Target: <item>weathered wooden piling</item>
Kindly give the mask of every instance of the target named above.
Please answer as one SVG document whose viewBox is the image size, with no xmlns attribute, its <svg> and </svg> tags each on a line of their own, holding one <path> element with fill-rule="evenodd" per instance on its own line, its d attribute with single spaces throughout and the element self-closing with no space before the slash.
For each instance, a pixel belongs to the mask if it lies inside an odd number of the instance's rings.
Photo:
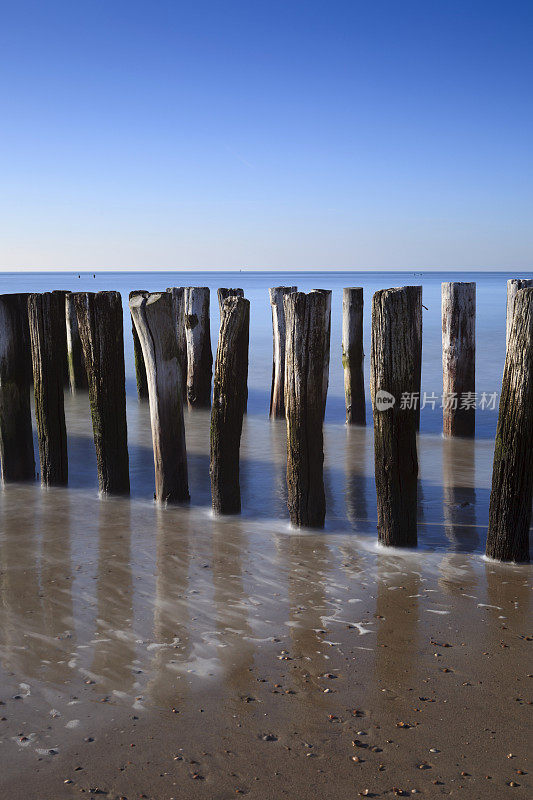
<svg viewBox="0 0 533 800">
<path fill-rule="evenodd" d="M 500 399 L 493 468 L 486 553 L 490 558 L 506 561 L 529 562 L 529 538 L 533 493 L 533 288 L 525 288 L 518 291 L 515 296 Z"/>
<path fill-rule="evenodd" d="M 227 297 L 236 296 L 244 297 L 244 292 L 242 288 L 220 288 L 217 290 L 217 294 L 219 305 L 220 315 L 222 320 L 222 315 L 224 302 Z"/>
<path fill-rule="evenodd" d="M 414 353 L 414 363 L 415 369 L 412 378 L 411 386 L 409 390 L 417 396 L 418 400 L 415 410 L 416 426 L 417 432 L 420 426 L 421 400 L 422 402 L 421 389 L 422 351 L 423 321 L 422 314 L 423 305 L 422 304 L 422 286 L 412 286 L 407 288 L 412 299 L 413 311 L 414 335 L 415 333 L 414 344 L 415 348 Z"/>
<path fill-rule="evenodd" d="M 183 413 L 181 366 L 179 358 L 175 305 L 172 293 L 133 294 L 129 301 L 130 312 L 140 341 L 147 376 L 155 471 L 155 497 L 159 502 L 177 503 L 189 501 L 187 459 Z"/>
<path fill-rule="evenodd" d="M 442 286 L 442 354 L 443 382 L 443 432 L 445 436 L 473 437 L 475 433 L 475 403 L 467 401 L 475 398 L 475 357 L 476 283 L 444 282 Z"/>
<path fill-rule="evenodd" d="M 511 327 L 513 319 L 514 301 L 517 293 L 520 289 L 533 287 L 533 279 L 509 279 L 507 282 L 507 303 L 506 326 L 506 347 L 508 346 Z"/>
<path fill-rule="evenodd" d="M 287 287 L 280 286 L 268 289 L 272 311 L 273 341 L 273 363 L 270 408 L 270 418 L 285 418 L 284 392 L 285 357 L 286 327 L 284 305 L 284 297 L 297 291 L 297 286 Z"/>
<path fill-rule="evenodd" d="M 35 476 L 35 471 L 30 400 L 31 372 L 31 356 L 27 308 L 28 294 L 0 294 L 0 454 L 3 482 L 9 482 L 33 480 Z"/>
<path fill-rule="evenodd" d="M 241 509 L 241 503 L 239 473 L 239 455 L 242 427 L 247 398 L 249 323 L 250 305 L 249 300 L 237 295 L 230 295 L 223 301 L 222 314 L 214 375 L 210 438 L 210 470 L 213 511 L 218 514 L 238 514 Z"/>
<path fill-rule="evenodd" d="M 316 289 L 315 291 L 322 293 L 326 299 L 326 353 L 324 361 L 323 378 L 323 400 L 324 416 L 325 414 L 329 380 L 330 348 L 331 330 L 331 305 L 332 291 L 324 289 Z"/>
<path fill-rule="evenodd" d="M 47 486 L 68 484 L 68 469 L 67 440 L 64 409 L 64 366 L 62 350 L 58 352 L 58 344 L 65 332 L 65 292 L 47 292 L 42 294 L 30 294 L 28 298 L 28 312 L 33 368 L 35 407 L 40 460 L 40 469 L 41 483 Z"/>
<path fill-rule="evenodd" d="M 287 429 L 287 472 L 288 506 L 292 525 L 300 527 L 323 527 L 325 516 L 325 497 L 323 475 L 323 423 L 325 403 L 324 392 L 324 367 L 327 357 L 328 309 L 328 297 L 323 292 L 313 291 L 308 294 L 298 292 L 284 295 L 284 310 L 286 329 L 285 369 L 284 382 Z"/>
<path fill-rule="evenodd" d="M 66 324 L 67 358 L 68 364 L 70 389 L 72 393 L 88 389 L 87 374 L 83 354 L 83 350 L 79 333 L 77 317 L 74 300 L 74 293 L 68 292 L 65 297 L 65 318 Z"/>
<path fill-rule="evenodd" d="M 69 387 L 69 375 L 68 352 L 66 324 L 66 297 L 71 293 L 67 290 L 53 290 L 52 294 L 58 297 L 59 301 L 55 306 L 57 315 L 59 316 L 58 324 L 55 325 L 56 331 L 56 359 L 60 361 L 63 386 Z"/>
<path fill-rule="evenodd" d="M 127 434 L 122 303 L 120 293 L 113 291 L 75 293 L 74 298 L 88 379 L 89 396 L 97 461 L 99 488 L 102 493 L 119 494 L 129 493 L 129 464 L 127 444 Z"/>
<path fill-rule="evenodd" d="M 184 403 L 186 398 L 187 384 L 187 342 L 185 322 L 185 287 L 169 287 L 166 291 L 172 294 L 177 333 L 178 357 L 181 369 L 182 391 L 182 396 Z"/>
<path fill-rule="evenodd" d="M 136 327 L 132 315 L 132 333 L 134 352 L 134 357 L 137 391 L 139 399 L 146 399 L 148 396 L 148 384 L 143 352 Z M 145 297 L 150 293 L 146 290 L 134 290 L 129 292 L 129 301 L 138 296 Z"/>
<path fill-rule="evenodd" d="M 403 547 L 412 547 L 417 545 L 417 487 L 418 465 L 416 437 L 418 412 L 411 404 L 402 403 L 402 395 L 410 397 L 420 372 L 419 313 L 420 287 L 409 286 L 378 291 L 374 294 L 372 304 L 371 366 L 371 394 L 374 422 L 375 476 L 377 499 L 378 525 L 378 539 L 382 544 Z"/>
<path fill-rule="evenodd" d="M 363 288 L 343 288 L 342 348 L 342 361 L 344 369 L 344 381 L 347 424 L 366 425 L 366 413 L 364 383 L 363 314 Z"/>
<path fill-rule="evenodd" d="M 210 290 L 206 287 L 185 287 L 185 323 L 187 342 L 187 398 L 189 407 L 204 407 L 209 408 L 211 404 L 212 356 L 210 333 Z"/>
</svg>

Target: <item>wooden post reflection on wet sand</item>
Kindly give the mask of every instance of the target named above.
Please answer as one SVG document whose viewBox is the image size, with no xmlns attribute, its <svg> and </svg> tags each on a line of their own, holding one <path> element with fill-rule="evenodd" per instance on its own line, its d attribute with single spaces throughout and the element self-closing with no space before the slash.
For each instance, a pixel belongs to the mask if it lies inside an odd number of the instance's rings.
<svg viewBox="0 0 533 800">
<path fill-rule="evenodd" d="M 518 291 L 515 297 L 503 378 L 496 435 L 486 552 L 490 558 L 506 561 L 529 562 L 529 531 L 531 519 L 533 491 L 533 288 L 525 288 Z"/>
<path fill-rule="evenodd" d="M 418 416 L 416 408 L 402 405 L 402 395 L 411 395 L 420 374 L 420 287 L 409 286 L 378 291 L 374 294 L 372 304 L 371 376 L 371 393 L 374 421 L 375 476 L 378 519 L 378 539 L 382 544 L 403 547 L 414 547 L 417 543 L 417 488 L 418 466 L 416 434 Z"/>
<path fill-rule="evenodd" d="M 241 503 L 239 473 L 239 456 L 243 419 L 247 398 L 248 354 L 250 302 L 241 296 L 232 295 L 224 299 L 214 375 L 210 438 L 210 470 L 213 511 L 218 514 L 235 514 L 241 511 Z"/>
<path fill-rule="evenodd" d="M 127 443 L 127 435 L 122 301 L 120 293 L 115 291 L 103 291 L 96 293 L 89 292 L 75 293 L 74 298 L 88 379 L 89 395 L 97 462 L 99 488 L 101 493 L 120 494 L 129 494 L 129 461 Z"/>
<path fill-rule="evenodd" d="M 286 328 L 285 371 L 285 410 L 287 426 L 287 472 L 288 504 L 291 522 L 295 526 L 321 528 L 324 524 L 326 507 L 323 474 L 323 423 L 325 403 L 324 390 L 324 372 L 327 361 L 330 298 L 322 291 L 313 291 L 308 294 L 298 292 L 284 295 L 284 309 Z"/>
<path fill-rule="evenodd" d="M 138 334 L 146 368 L 155 470 L 156 499 L 160 502 L 185 502 L 189 500 L 188 477 L 181 380 L 181 364 L 179 359 L 177 330 L 174 299 L 171 292 L 134 295 L 129 302 L 130 312 Z"/>
</svg>

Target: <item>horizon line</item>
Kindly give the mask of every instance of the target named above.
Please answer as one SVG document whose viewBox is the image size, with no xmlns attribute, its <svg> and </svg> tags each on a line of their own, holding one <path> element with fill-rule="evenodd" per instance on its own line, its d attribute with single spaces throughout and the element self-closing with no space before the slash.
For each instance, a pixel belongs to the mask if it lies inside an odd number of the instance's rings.
<svg viewBox="0 0 533 800">
<path fill-rule="evenodd" d="M 29 274 L 54 273 L 76 273 L 80 274 L 111 273 L 121 272 L 128 273 L 184 273 L 195 272 L 216 274 L 220 273 L 273 274 L 284 274 L 293 272 L 312 273 L 340 273 L 344 274 L 361 273 L 410 273 L 455 272 L 506 272 L 527 273 L 533 271 L 533 266 L 528 268 L 507 266 L 497 267 L 425 267 L 387 268 L 383 267 L 367 268 L 330 268 L 302 267 L 270 269 L 266 268 L 203 268 L 194 266 L 185 268 L 179 267 L 156 268 L 152 267 L 128 267 L 102 268 L 96 267 L 83 269 L 72 267 L 45 268 L 23 267 L 0 267 L 0 273 L 24 273 Z"/>
</svg>

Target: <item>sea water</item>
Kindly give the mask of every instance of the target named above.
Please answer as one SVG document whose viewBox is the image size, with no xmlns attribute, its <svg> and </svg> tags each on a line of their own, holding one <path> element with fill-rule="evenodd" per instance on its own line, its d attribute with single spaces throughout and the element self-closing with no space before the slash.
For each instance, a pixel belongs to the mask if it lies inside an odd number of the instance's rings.
<svg viewBox="0 0 533 800">
<path fill-rule="evenodd" d="M 332 289 L 331 356 L 325 427 L 325 481 L 327 501 L 326 531 L 354 531 L 375 540 L 376 510 L 373 470 L 372 414 L 369 397 L 369 365 L 371 298 L 376 289 L 420 283 L 423 288 L 423 357 L 421 399 L 419 512 L 421 548 L 483 552 L 498 404 L 505 355 L 506 281 L 515 273 L 325 272 L 162 272 L 36 273 L 1 273 L 0 292 L 41 292 L 59 288 L 74 291 L 119 290 L 123 299 L 128 429 L 132 498 L 152 502 L 154 483 L 148 404 L 137 399 L 128 294 L 132 289 L 164 290 L 170 286 L 208 286 L 211 290 L 211 339 L 215 356 L 220 318 L 216 290 L 219 286 L 240 286 L 250 301 L 249 396 L 241 449 L 241 482 L 244 519 L 272 519 L 278 525 L 288 524 L 285 482 L 285 422 L 268 420 L 272 367 L 272 327 L 268 288 L 277 285 L 297 285 L 302 292 L 317 288 Z M 476 353 L 476 388 L 479 401 L 484 394 L 484 408 L 477 408 L 475 441 L 442 439 L 441 282 L 445 280 L 477 282 Z M 346 427 L 341 352 L 342 292 L 343 286 L 362 286 L 364 291 L 364 333 L 367 427 Z M 69 453 L 69 489 L 58 491 L 59 498 L 74 490 L 87 493 L 98 505 L 96 467 L 87 394 L 65 395 Z M 209 459 L 209 412 L 185 410 L 191 506 L 207 513 L 210 506 Z M 37 484 L 15 488 L 30 506 L 36 502 L 42 491 Z"/>
</svg>

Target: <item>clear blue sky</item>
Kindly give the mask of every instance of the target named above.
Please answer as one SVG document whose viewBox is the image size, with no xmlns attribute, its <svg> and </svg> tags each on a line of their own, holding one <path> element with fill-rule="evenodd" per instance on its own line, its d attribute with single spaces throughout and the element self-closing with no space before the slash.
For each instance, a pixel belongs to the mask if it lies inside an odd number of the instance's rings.
<svg viewBox="0 0 533 800">
<path fill-rule="evenodd" d="M 533 2 L 428 0 L 318 1 L 174 2 L 124 0 L 0 1 L 0 181 L 0 266 L 4 268 L 407 268 L 472 267 L 529 269 L 533 266 Z"/>
</svg>

